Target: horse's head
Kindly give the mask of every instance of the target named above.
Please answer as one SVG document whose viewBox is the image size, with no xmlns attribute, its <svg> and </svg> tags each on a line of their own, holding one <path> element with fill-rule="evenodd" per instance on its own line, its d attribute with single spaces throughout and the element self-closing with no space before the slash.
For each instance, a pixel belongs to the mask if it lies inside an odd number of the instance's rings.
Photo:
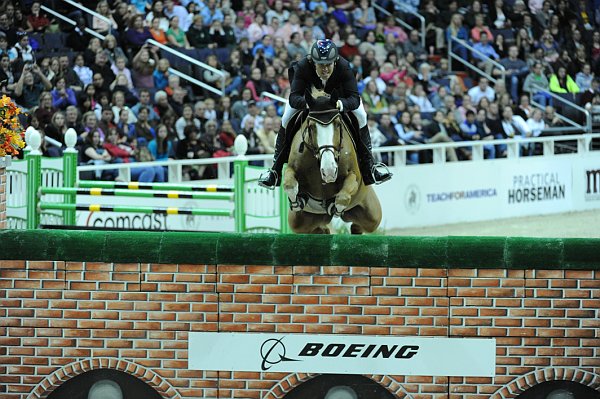
<svg viewBox="0 0 600 399">
<path fill-rule="evenodd" d="M 338 98 L 334 91 L 334 96 L 322 95 L 314 98 L 311 93 L 307 93 L 305 97 L 309 108 L 309 112 L 305 128 L 303 134 L 303 141 L 318 159 L 320 166 L 320 171 L 323 182 L 328 183 L 332 183 L 337 180 L 338 170 L 338 161 L 341 149 L 342 139 L 340 112 L 336 107 Z"/>
</svg>

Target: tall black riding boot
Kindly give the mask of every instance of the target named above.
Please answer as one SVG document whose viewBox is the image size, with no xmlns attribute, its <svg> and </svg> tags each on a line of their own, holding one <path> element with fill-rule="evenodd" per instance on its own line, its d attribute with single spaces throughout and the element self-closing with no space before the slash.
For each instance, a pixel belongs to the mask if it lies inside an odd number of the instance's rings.
<svg viewBox="0 0 600 399">
<path fill-rule="evenodd" d="M 359 130 L 360 142 L 357 143 L 357 148 L 359 159 L 359 164 L 365 185 L 380 184 L 391 179 L 392 175 L 384 164 L 380 164 L 374 165 L 372 153 L 372 148 L 370 134 L 367 126 L 365 126 Z"/>
<path fill-rule="evenodd" d="M 276 140 L 273 164 L 272 168 L 264 172 L 258 179 L 258 184 L 262 187 L 273 190 L 275 187 L 280 185 L 281 181 L 282 168 L 287 159 L 285 148 L 286 146 L 285 129 L 284 127 L 280 127 Z"/>
</svg>

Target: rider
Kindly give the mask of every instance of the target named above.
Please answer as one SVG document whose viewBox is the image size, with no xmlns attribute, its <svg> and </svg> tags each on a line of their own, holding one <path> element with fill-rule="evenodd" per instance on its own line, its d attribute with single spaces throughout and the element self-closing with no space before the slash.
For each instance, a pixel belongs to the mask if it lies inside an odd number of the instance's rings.
<svg viewBox="0 0 600 399">
<path fill-rule="evenodd" d="M 292 116 L 298 111 L 306 108 L 305 92 L 313 85 L 329 94 L 337 89 L 338 99 L 336 106 L 340 112 L 347 111 L 352 111 L 358 121 L 360 139 L 357 143 L 357 153 L 363 181 L 367 185 L 384 182 L 390 179 L 392 175 L 383 164 L 374 165 L 371 150 L 371 142 L 370 135 L 367 125 L 367 116 L 358 92 L 356 79 L 347 60 L 339 57 L 337 46 L 329 39 L 318 40 L 314 43 L 308 56 L 300 61 L 293 63 L 290 69 L 291 91 L 282 118 L 282 125 L 277 136 L 273 167 L 261 175 L 259 179 L 259 185 L 271 189 L 280 184 L 280 180 L 283 164 L 287 161 L 284 149 L 286 145 L 285 130 Z"/>
</svg>

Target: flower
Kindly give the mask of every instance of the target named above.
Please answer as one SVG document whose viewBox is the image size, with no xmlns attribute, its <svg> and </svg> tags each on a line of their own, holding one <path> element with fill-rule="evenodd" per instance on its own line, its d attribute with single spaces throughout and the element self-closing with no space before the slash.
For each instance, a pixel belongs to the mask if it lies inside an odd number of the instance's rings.
<svg viewBox="0 0 600 399">
<path fill-rule="evenodd" d="M 11 99 L 11 98 L 4 95 L 0 98 L 0 157 L 3 157 L 7 155 L 18 155 L 19 151 L 26 145 L 23 139 L 24 133 L 24 129 L 18 117 L 21 111 Z"/>
</svg>

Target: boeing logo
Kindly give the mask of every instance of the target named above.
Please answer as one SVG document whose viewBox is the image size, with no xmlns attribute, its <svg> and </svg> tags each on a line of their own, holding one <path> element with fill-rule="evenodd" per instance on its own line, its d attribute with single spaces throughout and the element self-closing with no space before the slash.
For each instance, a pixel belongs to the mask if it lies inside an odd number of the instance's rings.
<svg viewBox="0 0 600 399">
<path fill-rule="evenodd" d="M 284 361 L 297 361 L 299 360 L 291 359 L 286 357 L 286 348 L 282 342 L 283 338 L 279 339 L 269 339 L 264 342 L 261 346 L 260 352 L 262 359 L 261 369 L 265 371 L 269 370 L 272 366 Z"/>
</svg>

